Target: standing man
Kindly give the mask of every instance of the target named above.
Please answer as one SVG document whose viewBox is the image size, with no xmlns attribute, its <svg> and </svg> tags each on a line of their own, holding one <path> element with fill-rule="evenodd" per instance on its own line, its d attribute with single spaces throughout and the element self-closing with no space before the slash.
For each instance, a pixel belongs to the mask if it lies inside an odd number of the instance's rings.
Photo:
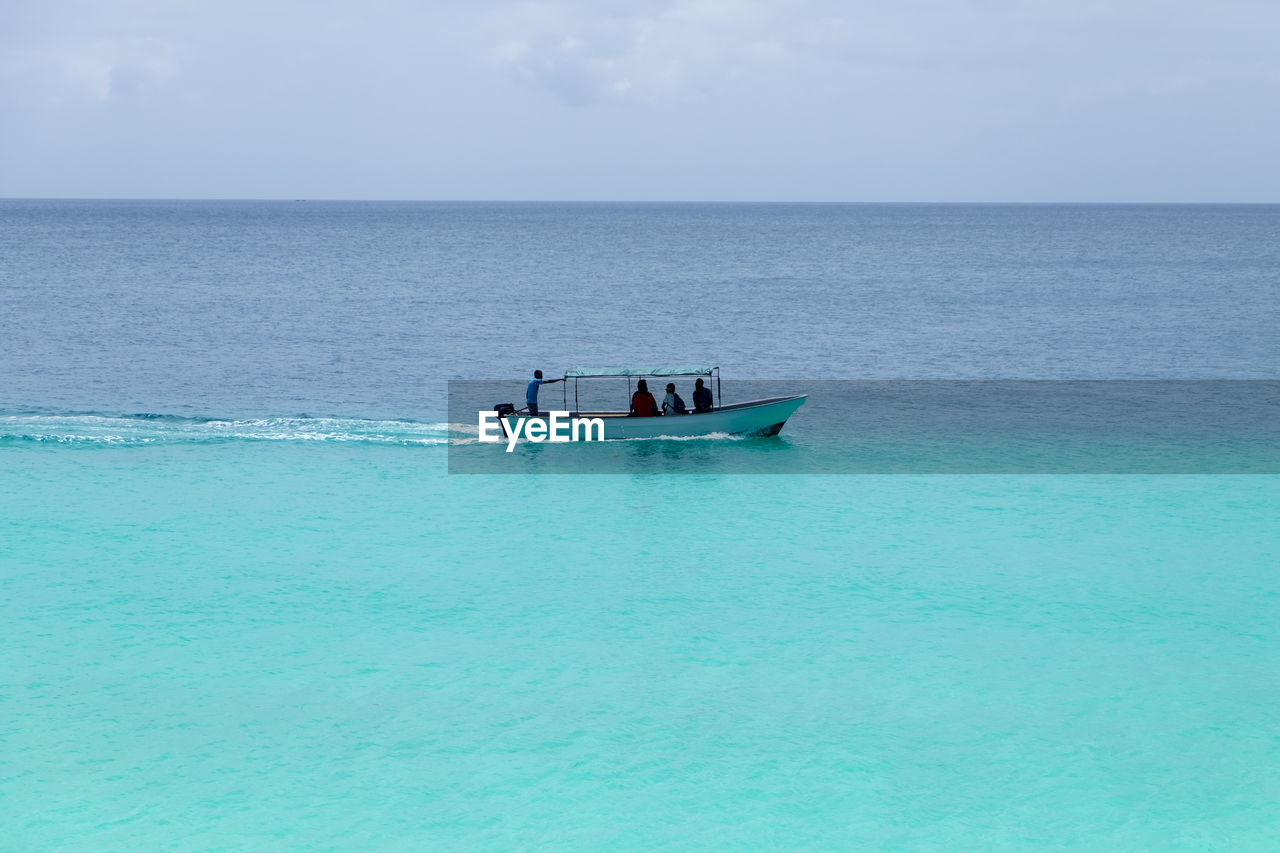
<svg viewBox="0 0 1280 853">
<path fill-rule="evenodd" d="M 543 379 L 543 374 L 541 370 L 534 370 L 534 377 L 529 383 L 527 389 L 526 398 L 528 413 L 535 416 L 540 414 L 538 407 L 538 393 L 539 389 L 542 384 L 551 384 L 564 381 L 564 379 L 546 380 Z"/>
</svg>

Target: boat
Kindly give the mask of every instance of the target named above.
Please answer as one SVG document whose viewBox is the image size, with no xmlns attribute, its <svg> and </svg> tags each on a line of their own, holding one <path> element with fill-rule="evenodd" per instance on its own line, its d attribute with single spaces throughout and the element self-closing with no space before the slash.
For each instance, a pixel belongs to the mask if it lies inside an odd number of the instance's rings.
<svg viewBox="0 0 1280 853">
<path fill-rule="evenodd" d="M 777 436 L 790 416 L 807 400 L 807 395 L 795 395 L 724 404 L 720 395 L 719 366 L 680 365 L 676 366 L 570 368 L 564 372 L 564 404 L 571 418 L 602 420 L 604 439 L 677 438 L 719 435 L 738 436 Z M 585 379 L 627 379 L 627 401 L 630 401 L 634 380 L 667 380 L 674 377 L 705 377 L 713 381 L 713 407 L 708 411 L 676 415 L 637 417 L 626 411 L 578 411 L 578 381 Z M 551 412 L 543 411 L 531 417 L 525 409 L 515 410 L 509 405 L 494 407 L 510 430 L 517 429 L 517 420 L 533 418 L 548 420 Z M 568 407 L 568 382 L 573 382 L 573 407 Z M 662 401 L 663 391 L 651 389 L 657 401 Z"/>
</svg>

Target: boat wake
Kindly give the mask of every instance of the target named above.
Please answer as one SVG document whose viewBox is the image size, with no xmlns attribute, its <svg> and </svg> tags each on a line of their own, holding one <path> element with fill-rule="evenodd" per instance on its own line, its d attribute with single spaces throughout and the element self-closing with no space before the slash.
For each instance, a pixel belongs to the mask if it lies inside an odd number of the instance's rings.
<svg viewBox="0 0 1280 853">
<path fill-rule="evenodd" d="M 140 414 L 65 413 L 53 414 L 24 414 L 0 415 L 0 445 L 30 443 L 94 446 L 133 446 L 212 443 L 242 441 L 365 443 L 381 445 L 416 446 L 446 445 L 456 441 L 466 441 L 449 424 L 412 421 L 300 416 L 241 419 L 199 418 L 144 413 Z"/>
<path fill-rule="evenodd" d="M 721 441 L 737 441 L 746 440 L 749 436 L 720 432 L 698 435 L 683 436 L 679 435 L 661 435 L 649 437 L 629 437 L 610 440 L 641 442 L 656 441 L 693 442 L 710 440 Z"/>
</svg>

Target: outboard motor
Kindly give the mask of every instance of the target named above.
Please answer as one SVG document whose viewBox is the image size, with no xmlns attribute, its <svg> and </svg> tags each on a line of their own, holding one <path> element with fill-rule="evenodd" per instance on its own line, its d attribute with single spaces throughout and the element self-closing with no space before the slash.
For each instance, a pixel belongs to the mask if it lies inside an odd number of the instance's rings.
<svg viewBox="0 0 1280 853">
<path fill-rule="evenodd" d="M 504 435 L 510 436 L 510 432 L 505 417 L 515 414 L 516 410 L 512 403 L 501 403 L 494 406 L 494 410 L 498 417 L 499 422 L 503 430 Z"/>
</svg>

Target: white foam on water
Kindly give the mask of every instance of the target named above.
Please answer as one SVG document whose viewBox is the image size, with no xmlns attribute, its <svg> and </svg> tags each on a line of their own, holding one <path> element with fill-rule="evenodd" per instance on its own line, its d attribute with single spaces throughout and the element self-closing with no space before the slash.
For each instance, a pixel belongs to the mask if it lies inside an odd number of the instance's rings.
<svg viewBox="0 0 1280 853">
<path fill-rule="evenodd" d="M 719 432 L 693 436 L 683 436 L 663 435 L 648 437 L 628 437 L 608 440 L 629 441 L 677 441 L 681 442 L 710 440 L 721 441 L 729 440 L 734 441 L 744 440 L 750 436 L 731 434 Z"/>
<path fill-rule="evenodd" d="M 66 414 L 21 414 L 0 416 L 0 442 L 43 442 L 66 444 L 111 446 L 234 441 L 331 442 L 421 446 L 444 445 L 450 443 L 450 425 L 446 423 L 304 416 L 243 419 L 209 419 L 159 415 L 109 415 L 93 413 L 70 413 Z"/>
</svg>

